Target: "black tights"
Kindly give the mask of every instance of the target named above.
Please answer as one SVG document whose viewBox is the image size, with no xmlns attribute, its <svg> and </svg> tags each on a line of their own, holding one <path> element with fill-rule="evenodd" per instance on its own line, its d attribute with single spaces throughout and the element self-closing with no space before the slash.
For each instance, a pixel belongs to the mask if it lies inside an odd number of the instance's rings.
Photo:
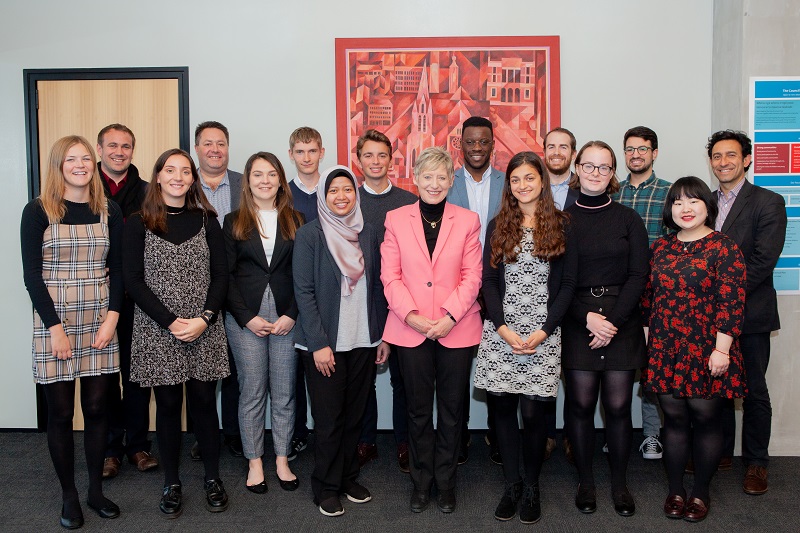
<svg viewBox="0 0 800 533">
<path fill-rule="evenodd" d="M 75 481 L 75 469 L 73 427 L 75 388 L 75 381 L 60 381 L 43 385 L 48 409 L 47 437 L 49 450 L 62 490 L 65 517 L 76 517 L 81 514 L 79 499 Z M 102 489 L 102 474 L 108 425 L 106 407 L 110 383 L 119 383 L 119 373 L 114 373 L 80 378 L 80 400 L 84 423 L 84 446 L 89 480 L 88 499 L 89 503 L 97 507 L 105 507 L 109 502 L 105 499 Z"/>
<path fill-rule="evenodd" d="M 205 469 L 205 480 L 219 479 L 219 420 L 216 407 L 216 381 L 207 382 L 191 379 L 185 383 L 188 402 L 191 406 L 189 413 L 193 422 L 193 429 L 199 445 Z M 181 415 L 183 399 L 183 384 L 153 387 L 157 406 L 156 429 L 161 459 L 165 474 L 165 485 L 180 484 L 178 470 L 181 439 Z"/>
<path fill-rule="evenodd" d="M 664 430 L 663 434 L 664 454 L 664 462 L 669 482 L 669 495 L 687 496 L 683 485 L 684 470 L 691 452 L 695 470 L 692 496 L 697 497 L 708 503 L 710 482 L 716 470 L 722 455 L 723 435 L 721 416 L 726 400 L 721 398 L 706 399 L 696 398 L 676 398 L 668 394 L 659 394 L 658 398 L 664 414 Z"/>
<path fill-rule="evenodd" d="M 509 394 L 500 396 L 489 393 L 492 397 L 494 409 L 494 422 L 496 431 L 498 448 L 503 458 L 503 468 L 505 480 L 509 484 L 517 482 L 520 478 L 519 467 L 519 429 L 517 413 L 518 403 L 521 410 L 524 427 L 522 436 L 523 462 L 525 470 L 526 483 L 537 486 L 541 470 L 548 432 L 548 426 L 545 419 L 549 402 L 533 400 L 517 394 Z"/>
<path fill-rule="evenodd" d="M 595 431 L 594 418 L 598 395 L 601 399 L 605 415 L 606 427 L 606 441 L 608 445 L 611 476 L 612 492 L 617 493 L 626 487 L 626 471 L 631 448 L 632 431 L 631 412 L 632 392 L 635 370 L 625 371 L 595 371 L 565 370 L 565 376 L 568 393 L 569 413 L 567 432 L 572 443 L 581 486 L 586 487 L 594 487 L 594 479 L 592 465 L 595 446 Z"/>
</svg>

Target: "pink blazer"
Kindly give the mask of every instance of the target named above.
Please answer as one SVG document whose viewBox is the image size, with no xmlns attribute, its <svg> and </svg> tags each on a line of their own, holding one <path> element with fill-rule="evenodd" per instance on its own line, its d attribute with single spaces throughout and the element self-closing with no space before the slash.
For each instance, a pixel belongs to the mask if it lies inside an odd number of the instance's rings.
<svg viewBox="0 0 800 533">
<path fill-rule="evenodd" d="M 381 249 L 381 278 L 390 310 L 382 340 L 399 346 L 412 347 L 420 345 L 426 338 L 405 323 L 405 318 L 411 310 L 435 321 L 450 312 L 457 322 L 449 334 L 438 341 L 444 346 L 451 348 L 467 347 L 479 344 L 482 332 L 477 296 L 481 285 L 482 255 L 479 239 L 480 223 L 476 213 L 449 203 L 446 204 L 437 243 L 432 258 L 429 253 L 425 239 L 418 202 L 389 212 L 385 220 L 386 234 Z"/>
</svg>

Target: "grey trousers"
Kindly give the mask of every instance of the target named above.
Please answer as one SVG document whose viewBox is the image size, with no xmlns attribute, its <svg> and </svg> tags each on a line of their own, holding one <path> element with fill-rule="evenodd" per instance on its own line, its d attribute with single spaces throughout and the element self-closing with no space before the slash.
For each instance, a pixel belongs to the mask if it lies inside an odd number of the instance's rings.
<svg viewBox="0 0 800 533">
<path fill-rule="evenodd" d="M 224 320 L 229 343 L 237 366 L 240 394 L 238 415 L 244 454 L 247 459 L 260 458 L 264 453 L 264 436 L 267 394 L 271 396 L 271 424 L 275 455 L 288 456 L 295 419 L 295 383 L 297 359 L 293 338 L 294 329 L 284 336 L 270 335 L 259 337 L 246 328 L 240 327 L 229 312 Z M 264 294 L 258 316 L 272 322 L 278 319 L 273 297 L 268 286 Z"/>
</svg>

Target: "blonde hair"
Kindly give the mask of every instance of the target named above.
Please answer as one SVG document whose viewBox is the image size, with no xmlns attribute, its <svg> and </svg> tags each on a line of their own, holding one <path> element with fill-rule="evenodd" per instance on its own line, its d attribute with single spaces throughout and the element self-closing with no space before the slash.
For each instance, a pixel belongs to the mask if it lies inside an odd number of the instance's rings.
<svg viewBox="0 0 800 533">
<path fill-rule="evenodd" d="M 427 170 L 429 170 L 444 166 L 447 175 L 452 178 L 454 174 L 454 164 L 452 158 L 445 149 L 438 147 L 429 147 L 422 151 L 418 157 L 414 165 L 413 171 L 416 176 Z"/>
<path fill-rule="evenodd" d="M 316 142 L 319 148 L 322 149 L 322 139 L 320 134 L 316 129 L 309 127 L 300 127 L 293 131 L 289 139 L 290 150 L 292 150 L 297 142 L 309 143 Z"/>
<path fill-rule="evenodd" d="M 107 202 L 97 164 L 96 156 L 93 148 L 85 138 L 75 135 L 70 135 L 56 141 L 51 149 L 49 156 L 49 163 L 39 198 L 50 223 L 60 223 L 66 214 L 66 207 L 64 200 L 66 185 L 63 173 L 63 167 L 67 153 L 71 147 L 81 143 L 91 157 L 93 168 L 92 175 L 89 185 L 89 207 L 95 215 L 107 214 Z"/>
</svg>

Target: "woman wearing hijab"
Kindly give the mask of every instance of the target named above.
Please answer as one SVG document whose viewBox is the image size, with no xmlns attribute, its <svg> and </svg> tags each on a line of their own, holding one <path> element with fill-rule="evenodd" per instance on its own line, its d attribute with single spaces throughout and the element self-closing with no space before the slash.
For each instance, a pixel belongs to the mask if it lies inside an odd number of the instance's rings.
<svg viewBox="0 0 800 533">
<path fill-rule="evenodd" d="M 377 229 L 363 221 L 356 180 L 352 171 L 345 166 L 335 166 L 322 173 L 323 194 L 317 194 L 318 219 L 300 228 L 296 233 L 293 257 L 293 275 L 296 301 L 299 312 L 295 329 L 295 345 L 300 351 L 306 373 L 315 427 L 315 465 L 311 481 L 315 504 L 324 516 L 338 516 L 345 513 L 339 497 L 343 493 L 353 503 L 365 503 L 371 499 L 371 492 L 356 482 L 358 476 L 357 443 L 375 364 L 382 364 L 389 355 L 389 347 L 381 338 L 386 319 L 387 307 L 380 278 L 379 238 Z"/>
</svg>

